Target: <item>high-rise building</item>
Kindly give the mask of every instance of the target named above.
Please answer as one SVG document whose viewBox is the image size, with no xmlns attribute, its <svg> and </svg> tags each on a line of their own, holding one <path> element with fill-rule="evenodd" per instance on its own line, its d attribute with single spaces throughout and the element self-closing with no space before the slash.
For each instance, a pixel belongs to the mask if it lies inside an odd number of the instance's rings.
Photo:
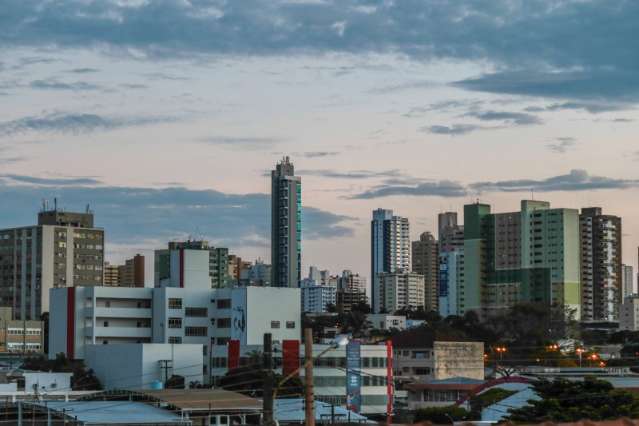
<svg viewBox="0 0 639 426">
<path fill-rule="evenodd" d="M 434 236 L 429 232 L 425 232 L 420 235 L 420 240 L 412 242 L 412 272 L 420 274 L 424 276 L 425 290 L 424 288 L 425 300 L 425 304 L 424 308 L 426 312 L 431 311 L 438 311 L 438 286 L 439 264 L 439 254 L 438 243 Z"/>
<path fill-rule="evenodd" d="M 272 267 L 268 264 L 265 264 L 261 259 L 257 259 L 254 263 L 242 262 L 242 267 L 240 273 L 240 286 L 258 286 L 267 287 L 271 286 Z"/>
<path fill-rule="evenodd" d="M 377 276 L 381 273 L 393 273 L 403 271 L 407 272 L 411 270 L 409 224 L 408 219 L 394 215 L 392 210 L 377 209 L 373 211 L 373 218 L 371 222 L 371 270 L 372 288 L 371 292 L 372 308 L 375 313 L 379 313 L 381 306 L 378 297 L 380 293 L 380 281 Z"/>
<path fill-rule="evenodd" d="M 580 298 L 579 223 L 578 211 L 573 209 L 551 209 L 548 202 L 523 200 L 519 212 L 492 214 L 489 205 L 476 203 L 465 206 L 464 223 L 464 279 L 459 291 L 459 309 L 461 314 L 469 310 L 479 310 L 484 316 L 496 313 L 522 302 L 540 303 L 569 310 L 579 319 L 581 302 Z"/>
<path fill-rule="evenodd" d="M 601 207 L 583 208 L 580 217 L 581 239 L 582 309 L 582 321 L 619 321 L 619 306 L 622 301 L 622 255 L 621 242 L 622 238 L 621 219 L 617 216 L 603 215 Z"/>
<path fill-rule="evenodd" d="M 189 271 L 187 266 L 189 262 L 188 256 L 200 256 L 202 252 L 206 252 L 209 260 L 208 274 L 210 279 L 210 288 L 225 288 L 232 285 L 232 281 L 228 275 L 228 248 L 213 247 L 206 241 L 188 241 L 181 242 L 169 242 L 168 249 L 156 250 L 154 262 L 155 287 L 162 286 L 163 280 L 184 280 Z"/>
<path fill-rule="evenodd" d="M 631 295 L 635 294 L 634 287 L 634 274 L 632 265 L 628 265 L 622 264 L 622 300 Z"/>
<path fill-rule="evenodd" d="M 458 216 L 457 212 L 443 212 L 438 214 L 438 238 L 441 239 L 444 234 L 450 229 L 456 228 L 458 225 Z"/>
<path fill-rule="evenodd" d="M 272 274 L 271 285 L 277 287 L 299 287 L 301 279 L 301 241 L 302 225 L 301 210 L 302 206 L 301 195 L 301 178 L 294 175 L 294 166 L 286 156 L 271 173 L 271 252 Z"/>
<path fill-rule="evenodd" d="M 439 256 L 438 300 L 438 309 L 440 316 L 445 317 L 453 315 L 459 315 L 459 306 L 462 299 L 460 289 L 463 285 L 464 271 L 464 259 L 463 248 L 441 252 Z"/>
<path fill-rule="evenodd" d="M 380 303 L 379 313 L 394 313 L 400 310 L 417 310 L 422 309 L 425 303 L 424 298 L 424 276 L 419 274 L 410 272 L 397 272 L 395 273 L 380 273 L 379 278 L 380 282 L 379 293 L 376 298 Z"/>
<path fill-rule="evenodd" d="M 368 302 L 367 293 L 367 285 L 365 277 L 359 275 L 349 270 L 344 270 L 341 276 L 335 276 L 330 278 L 330 282 L 335 282 L 337 285 L 337 293 L 336 298 L 338 311 L 344 313 L 351 312 L 354 305 L 365 304 Z"/>
<path fill-rule="evenodd" d="M 145 257 L 137 253 L 133 258 L 125 260 L 125 263 L 120 265 L 113 265 L 108 262 L 105 262 L 104 269 L 104 285 L 107 286 L 132 287 L 145 287 Z"/>
<path fill-rule="evenodd" d="M 15 319 L 26 320 L 39 320 L 42 313 L 49 311 L 49 289 L 56 287 L 87 286 L 101 286 L 103 282 L 104 244 L 104 230 L 94 227 L 94 215 L 88 208 L 84 213 L 67 212 L 57 208 L 57 204 L 52 211 L 45 206 L 38 215 L 38 225 L 0 230 L 0 306 L 11 307 Z"/>
</svg>

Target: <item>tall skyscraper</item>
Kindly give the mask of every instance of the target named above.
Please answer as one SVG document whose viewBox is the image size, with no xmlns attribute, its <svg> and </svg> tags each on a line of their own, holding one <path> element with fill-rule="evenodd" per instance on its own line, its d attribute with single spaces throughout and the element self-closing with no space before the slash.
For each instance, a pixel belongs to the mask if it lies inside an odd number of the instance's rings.
<svg viewBox="0 0 639 426">
<path fill-rule="evenodd" d="M 458 216 L 457 212 L 443 212 L 438 214 L 438 238 L 441 239 L 444 234 L 450 229 L 454 228 L 458 226 Z"/>
<path fill-rule="evenodd" d="M 271 285 L 277 287 L 299 287 L 301 279 L 301 240 L 302 226 L 301 178 L 294 175 L 294 166 L 286 156 L 271 173 L 271 206 L 272 210 L 271 221 L 271 252 L 272 274 Z"/>
<path fill-rule="evenodd" d="M 622 264 L 622 300 L 631 295 L 635 294 L 634 285 L 634 274 L 632 265 L 628 265 Z"/>
<path fill-rule="evenodd" d="M 56 287 L 89 286 L 101 286 L 103 282 L 104 250 L 104 230 L 94 227 L 94 215 L 88 208 L 84 213 L 69 212 L 58 209 L 57 206 L 50 211 L 46 205 L 38 215 L 38 225 L 0 230 L 0 306 L 13 308 L 14 319 L 24 320 L 39 320 L 42 313 L 49 311 L 49 289 Z"/>
<path fill-rule="evenodd" d="M 135 287 L 145 287 L 145 257 L 141 255 L 137 254 L 132 258 L 126 259 L 124 264 L 120 265 L 112 265 L 105 261 L 104 268 L 104 286 Z"/>
<path fill-rule="evenodd" d="M 582 309 L 582 319 L 586 321 L 619 321 L 619 307 L 622 301 L 622 252 L 621 243 L 622 239 L 621 218 L 617 216 L 603 215 L 601 207 L 583 208 L 580 217 L 581 237 Z"/>
<path fill-rule="evenodd" d="M 490 315 L 523 302 L 540 303 L 574 311 L 575 318 L 580 318 L 580 295 L 579 228 L 578 210 L 570 209 L 551 209 L 548 202 L 523 200 L 519 212 L 492 214 L 489 205 L 476 203 L 465 206 L 464 221 L 464 279 L 460 291 L 459 313 L 481 309 L 482 315 Z"/>
<path fill-rule="evenodd" d="M 409 224 L 408 219 L 394 215 L 392 210 L 377 209 L 373 211 L 373 217 L 371 223 L 371 270 L 372 288 L 371 292 L 372 306 L 373 311 L 377 313 L 381 307 L 379 298 L 380 290 L 379 286 L 380 284 L 378 277 L 380 273 L 408 272 L 411 270 L 410 247 Z"/>
<path fill-rule="evenodd" d="M 433 311 L 438 311 L 438 285 L 439 263 L 439 254 L 438 243 L 434 236 L 429 232 L 425 232 L 420 235 L 420 240 L 412 242 L 412 271 L 416 273 L 424 276 L 424 292 L 425 304 L 424 308 L 426 312 Z"/>
</svg>

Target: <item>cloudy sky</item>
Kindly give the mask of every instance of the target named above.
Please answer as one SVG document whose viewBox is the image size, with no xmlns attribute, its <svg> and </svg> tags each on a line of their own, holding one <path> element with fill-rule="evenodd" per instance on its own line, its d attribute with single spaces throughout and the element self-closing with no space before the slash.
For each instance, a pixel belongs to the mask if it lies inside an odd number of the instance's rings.
<svg viewBox="0 0 639 426">
<path fill-rule="evenodd" d="M 139 251 L 147 255 L 173 238 L 204 237 L 246 258 L 269 258 L 269 181 L 265 174 L 282 155 L 290 155 L 303 180 L 304 220 L 303 262 L 336 271 L 347 268 L 369 275 L 369 211 L 380 206 L 410 218 L 412 236 L 435 229 L 437 212 L 458 209 L 477 199 L 492 204 L 495 211 L 516 211 L 522 198 L 546 199 L 558 207 L 604 206 L 604 211 L 624 217 L 624 262 L 635 265 L 639 234 L 639 140 L 639 50 L 636 45 L 639 2 L 632 0 L 487 0 L 483 1 L 401 0 L 3 0 L 0 19 L 0 227 L 31 224 L 43 198 L 58 197 L 60 205 L 73 210 L 91 204 L 98 224 L 107 229 L 108 257 L 115 261 Z"/>
</svg>

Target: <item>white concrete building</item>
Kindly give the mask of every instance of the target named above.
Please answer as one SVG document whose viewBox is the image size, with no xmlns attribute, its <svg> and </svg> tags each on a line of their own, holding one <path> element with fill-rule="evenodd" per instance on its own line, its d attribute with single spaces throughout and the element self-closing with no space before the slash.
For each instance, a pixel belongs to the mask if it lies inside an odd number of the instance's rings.
<svg viewBox="0 0 639 426">
<path fill-rule="evenodd" d="M 407 327 L 407 321 L 406 317 L 401 315 L 383 314 L 367 314 L 367 319 L 371 324 L 373 329 L 382 330 L 405 330 Z"/>
<path fill-rule="evenodd" d="M 49 357 L 61 352 L 71 359 L 86 359 L 86 345 L 105 344 L 150 343 L 197 344 L 202 345 L 203 368 L 206 382 L 210 364 L 210 349 L 218 346 L 224 348 L 231 339 L 238 340 L 242 345 L 262 343 L 263 333 L 273 333 L 273 340 L 299 339 L 301 334 L 300 289 L 251 287 L 230 289 L 211 289 L 206 287 L 211 280 L 207 279 L 186 281 L 184 287 L 138 288 L 84 287 L 51 290 L 51 306 L 49 342 Z"/>
<path fill-rule="evenodd" d="M 379 293 L 376 297 L 379 302 L 379 309 L 374 312 L 382 312 L 393 313 L 401 309 L 416 310 L 425 306 L 424 276 L 422 275 L 410 272 L 399 272 L 397 273 L 382 273 L 378 275 L 379 283 Z"/>
<path fill-rule="evenodd" d="M 110 344 L 104 345 L 97 344 L 86 346 L 85 364 L 94 371 L 96 376 L 106 390 L 115 389 L 151 389 L 156 382 L 164 382 L 173 375 L 183 376 L 187 388 L 190 382 L 203 383 L 205 378 L 202 354 L 203 344 Z"/>
<path fill-rule="evenodd" d="M 304 279 L 302 282 L 300 287 L 301 291 L 302 305 L 302 311 L 306 313 L 316 313 L 327 312 L 327 307 L 330 305 L 336 306 L 337 302 L 337 287 L 330 285 L 322 285 L 316 282 Z"/>
<path fill-rule="evenodd" d="M 620 330 L 626 330 L 635 331 L 639 330 L 639 295 L 631 295 L 633 296 L 626 297 L 620 307 L 620 322 L 619 326 Z"/>
<path fill-rule="evenodd" d="M 361 388 L 362 404 L 360 412 L 364 414 L 381 414 L 386 412 L 387 394 L 387 350 L 385 345 L 360 345 L 360 366 Z M 330 345 L 317 344 L 313 346 L 314 362 L 313 374 L 314 378 L 314 396 L 319 400 L 342 407 L 346 407 L 346 347 L 340 347 L 330 350 L 319 358 L 316 358 Z M 228 349 L 215 346 L 213 354 L 213 366 L 212 375 L 214 379 L 223 376 L 228 370 Z M 249 364 L 249 355 L 263 351 L 262 345 L 240 346 L 240 365 Z M 275 342 L 274 365 L 282 365 L 282 346 Z M 300 347 L 300 360 L 298 365 L 302 365 L 304 354 L 304 346 L 303 343 Z M 299 372 L 304 383 L 304 371 L 303 369 Z M 276 372 L 280 373 L 282 369 L 277 367 Z"/>
</svg>

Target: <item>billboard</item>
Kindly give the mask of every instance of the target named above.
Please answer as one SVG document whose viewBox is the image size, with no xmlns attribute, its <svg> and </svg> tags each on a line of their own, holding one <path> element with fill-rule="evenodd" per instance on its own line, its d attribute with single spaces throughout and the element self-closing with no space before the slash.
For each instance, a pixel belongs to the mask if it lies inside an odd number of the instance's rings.
<svg viewBox="0 0 639 426">
<path fill-rule="evenodd" d="M 361 404 L 362 400 L 361 395 L 361 388 L 362 384 L 361 373 L 361 352 L 360 343 L 356 341 L 350 341 L 346 347 L 346 383 L 347 409 L 358 413 L 361 409 Z"/>
</svg>

